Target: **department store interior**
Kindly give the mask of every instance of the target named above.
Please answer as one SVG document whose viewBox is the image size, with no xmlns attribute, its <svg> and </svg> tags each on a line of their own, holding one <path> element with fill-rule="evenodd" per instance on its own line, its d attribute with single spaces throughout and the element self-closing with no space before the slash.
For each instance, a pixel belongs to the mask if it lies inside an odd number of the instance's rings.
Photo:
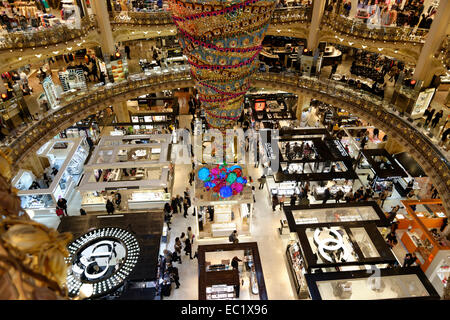
<svg viewBox="0 0 450 320">
<path fill-rule="evenodd" d="M 37 288 L 46 287 L 45 299 L 132 300 L 431 300 L 450 299 L 450 228 L 448 224 L 450 205 L 450 0 L 252 0 L 248 1 L 122 0 L 9 0 L 0 2 L 0 193 L 5 200 L 0 201 L 0 249 L 33 273 L 19 274 L 29 285 L 18 290 L 16 267 L 0 260 L 1 300 L 38 300 Z M 41 245 L 44 237 L 60 249 L 47 250 L 46 257 L 61 260 L 55 266 L 42 268 L 42 252 L 34 260 L 22 257 L 39 254 L 18 244 L 22 232 L 26 232 L 29 248 Z"/>
</svg>

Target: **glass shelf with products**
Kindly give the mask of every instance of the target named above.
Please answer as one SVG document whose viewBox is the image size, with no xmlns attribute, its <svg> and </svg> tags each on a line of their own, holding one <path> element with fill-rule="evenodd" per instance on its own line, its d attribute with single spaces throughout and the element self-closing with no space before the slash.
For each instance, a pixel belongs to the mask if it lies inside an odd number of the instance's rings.
<svg viewBox="0 0 450 320">
<path fill-rule="evenodd" d="M 294 280 L 296 291 L 300 299 L 309 298 L 309 293 L 307 284 L 304 275 L 305 271 L 303 259 L 300 249 L 300 244 L 297 242 L 291 242 L 287 247 L 286 253 L 289 264 Z"/>
<path fill-rule="evenodd" d="M 231 300 L 235 298 L 235 291 L 233 286 L 224 284 L 222 285 L 213 285 L 210 287 L 206 287 L 206 299 L 209 300 Z"/>
</svg>

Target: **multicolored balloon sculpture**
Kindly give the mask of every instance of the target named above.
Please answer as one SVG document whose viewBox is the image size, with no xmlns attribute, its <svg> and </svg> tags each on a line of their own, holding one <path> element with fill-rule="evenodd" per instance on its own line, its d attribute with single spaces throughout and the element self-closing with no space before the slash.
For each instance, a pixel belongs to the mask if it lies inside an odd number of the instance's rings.
<svg viewBox="0 0 450 320">
<path fill-rule="evenodd" d="M 247 178 L 243 176 L 243 171 L 241 166 L 235 165 L 228 168 L 225 163 L 222 165 L 218 165 L 210 170 L 206 167 L 200 168 L 197 174 L 199 180 L 203 181 L 205 187 L 208 191 L 212 189 L 214 193 L 218 193 L 220 197 L 224 198 L 228 198 L 234 195 L 236 195 L 243 191 L 243 189 L 247 182 Z"/>
<path fill-rule="evenodd" d="M 258 56 L 262 48 L 261 44 L 268 27 L 271 16 L 277 0 L 230 0 L 226 1 L 214 0 L 197 0 L 187 1 L 169 0 L 169 6 L 172 13 L 173 20 L 179 32 L 180 43 L 191 67 L 191 73 L 196 83 L 202 105 L 206 113 L 206 118 L 210 127 L 223 131 L 233 126 L 242 113 L 244 96 L 250 86 L 249 78 L 258 68 Z"/>
</svg>

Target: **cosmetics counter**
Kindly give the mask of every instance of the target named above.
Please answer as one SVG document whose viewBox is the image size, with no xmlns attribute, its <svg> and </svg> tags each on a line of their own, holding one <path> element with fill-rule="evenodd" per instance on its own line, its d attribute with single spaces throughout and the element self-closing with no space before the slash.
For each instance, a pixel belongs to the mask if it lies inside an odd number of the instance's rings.
<svg viewBox="0 0 450 320">
<path fill-rule="evenodd" d="M 422 271 L 417 267 L 410 267 L 406 268 L 384 268 L 379 270 L 379 277 L 373 277 L 373 271 L 362 270 L 358 271 L 347 271 L 307 274 L 305 276 L 311 296 L 312 300 L 369 300 L 396 299 L 439 300 L 440 298 L 438 293 Z"/>
<path fill-rule="evenodd" d="M 405 230 L 401 238 L 402 243 L 409 253 L 415 253 L 418 259 L 417 263 L 427 276 L 438 293 L 443 296 L 444 287 L 448 285 L 450 254 L 450 242 L 441 231 L 444 221 L 444 217 L 434 218 L 430 218 L 423 216 L 419 210 L 413 210 L 414 205 L 416 209 L 420 206 L 425 206 L 437 208 L 443 203 L 440 199 L 431 199 L 427 200 L 401 200 L 410 219 L 406 225 L 403 220 L 399 219 L 399 229 Z M 434 212 L 435 215 L 443 216 L 442 212 Z"/>
<path fill-rule="evenodd" d="M 290 269 L 294 282 L 295 289 L 299 299 L 307 299 L 310 297 L 308 288 L 305 277 L 306 271 L 304 266 L 304 262 L 299 242 L 295 241 L 291 241 L 291 243 L 287 245 L 286 253 Z"/>
<path fill-rule="evenodd" d="M 384 149 L 363 149 L 360 154 L 360 158 L 357 160 L 360 164 L 362 157 L 367 161 L 374 176 L 372 177 L 374 178 L 371 186 L 375 192 L 380 192 L 384 190 L 392 191 L 395 182 L 400 178 L 408 176 L 406 172 L 402 169 L 394 158 Z"/>
<path fill-rule="evenodd" d="M 248 243 L 205 245 L 198 245 L 199 275 L 199 300 L 267 300 L 267 296 L 257 244 L 256 242 L 246 242 Z M 231 263 L 234 257 L 240 258 L 237 269 L 232 268 Z"/>
<path fill-rule="evenodd" d="M 50 141 L 38 150 L 37 154 L 48 159 L 50 165 L 45 171 L 48 177 L 53 178 L 48 188 L 44 189 L 29 189 L 32 183 L 38 180 L 30 171 L 20 170 L 12 182 L 13 186 L 20 190 L 17 194 L 21 200 L 21 205 L 31 217 L 37 218 L 44 215 L 55 214 L 56 210 L 56 204 L 60 196 L 68 201 L 72 198 L 75 193 L 75 187 L 78 183 L 81 177 L 83 170 L 85 161 L 88 155 L 89 148 L 84 138 L 76 138 L 74 139 L 54 139 Z M 53 167 L 58 169 L 57 175 L 52 175 L 51 172 Z"/>
</svg>

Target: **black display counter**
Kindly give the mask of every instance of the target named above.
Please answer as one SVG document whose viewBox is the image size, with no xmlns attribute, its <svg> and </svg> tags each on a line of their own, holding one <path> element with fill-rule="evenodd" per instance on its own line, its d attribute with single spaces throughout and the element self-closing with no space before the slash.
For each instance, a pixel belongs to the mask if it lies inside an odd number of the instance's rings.
<svg viewBox="0 0 450 320">
<path fill-rule="evenodd" d="M 206 253 L 217 253 L 231 251 L 241 250 L 252 256 L 252 274 L 256 283 L 252 283 L 257 286 L 260 300 L 268 300 L 261 263 L 257 243 L 255 242 L 246 242 L 248 243 L 226 244 L 200 245 L 198 247 L 198 263 L 199 277 L 198 288 L 199 292 L 198 297 L 199 300 L 207 300 L 207 287 L 218 285 L 223 285 L 232 286 L 235 288 L 240 285 L 239 270 L 232 269 L 227 265 L 207 265 L 206 260 Z M 225 288 L 223 293 L 208 293 L 211 295 L 216 295 L 218 296 L 211 299 L 234 299 L 223 296 L 234 292 L 227 292 Z M 245 268 L 249 267 L 247 262 Z"/>
<path fill-rule="evenodd" d="M 312 300 L 373 300 L 378 299 L 433 300 L 439 300 L 440 296 L 421 269 L 416 266 L 414 267 L 391 268 L 385 269 L 377 269 L 378 275 L 374 277 L 374 270 L 349 271 L 306 274 L 305 277 Z M 357 280 L 362 286 L 352 286 Z M 356 287 L 356 291 L 352 288 Z"/>
<path fill-rule="evenodd" d="M 148 282 L 157 280 L 159 251 L 163 227 L 163 211 L 154 211 L 152 212 L 119 214 L 111 215 L 96 215 L 92 214 L 84 216 L 73 216 L 63 217 L 58 228 L 58 232 L 69 232 L 73 234 L 73 240 L 81 238 L 86 234 L 95 230 L 107 228 L 113 228 L 122 229 L 136 239 L 139 247 L 139 253 L 137 261 L 132 270 L 125 280 L 127 282 Z M 112 290 L 106 291 L 103 295 L 113 294 L 117 286 Z M 125 235 L 125 240 L 131 236 Z M 121 294 L 126 294 L 126 290 Z"/>
<path fill-rule="evenodd" d="M 375 201 L 366 201 L 362 202 L 314 204 L 308 205 L 301 205 L 291 206 L 285 205 L 283 209 L 291 232 L 296 232 L 297 228 L 303 226 L 313 225 L 317 227 L 342 226 L 355 226 L 361 221 L 372 221 L 379 227 L 387 227 L 391 224 L 384 213 Z M 294 212 L 298 212 L 298 211 L 304 214 L 294 216 Z M 315 219 L 307 219 L 312 216 Z"/>
<path fill-rule="evenodd" d="M 297 226 L 296 230 L 301 246 L 302 255 L 304 259 L 304 264 L 308 274 L 318 269 L 337 268 L 347 266 L 357 266 L 383 264 L 392 264 L 398 262 L 382 236 L 374 222 L 358 221 L 351 224 L 332 225 L 323 224 L 320 227 L 315 224 Z"/>
<path fill-rule="evenodd" d="M 402 177 L 408 177 L 407 173 L 402 169 L 391 155 L 384 149 L 362 149 L 357 162 L 360 163 L 362 155 L 366 159 L 370 166 L 372 171 L 374 174 L 374 178 L 371 183 L 372 189 L 377 192 L 386 189 L 392 191 L 393 186 L 396 179 Z"/>
</svg>

